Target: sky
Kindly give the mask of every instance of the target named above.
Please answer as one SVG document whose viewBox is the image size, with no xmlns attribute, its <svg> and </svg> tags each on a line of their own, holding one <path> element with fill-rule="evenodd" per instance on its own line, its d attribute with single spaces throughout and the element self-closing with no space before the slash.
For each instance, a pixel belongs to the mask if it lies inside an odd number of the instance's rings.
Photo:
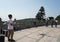
<svg viewBox="0 0 60 42">
<path fill-rule="evenodd" d="M 13 16 L 13 20 L 15 17 L 18 21 L 20 19 L 31 18 L 35 18 L 35 17 L 39 10 L 41 6 L 44 6 L 45 10 L 46 17 L 50 17 L 51 16 L 55 17 L 59 15 L 60 15 L 60 0 L 0 0 L 0 16 L 4 22 L 5 21 L 8 20 L 8 14 L 12 14 Z"/>
</svg>

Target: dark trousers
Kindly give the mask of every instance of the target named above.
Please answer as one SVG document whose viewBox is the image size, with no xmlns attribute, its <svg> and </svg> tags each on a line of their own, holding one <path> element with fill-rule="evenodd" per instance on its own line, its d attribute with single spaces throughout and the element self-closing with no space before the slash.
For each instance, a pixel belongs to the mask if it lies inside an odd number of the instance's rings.
<svg viewBox="0 0 60 42">
<path fill-rule="evenodd" d="M 53 27 L 53 21 L 51 24 L 51 27 Z"/>
</svg>

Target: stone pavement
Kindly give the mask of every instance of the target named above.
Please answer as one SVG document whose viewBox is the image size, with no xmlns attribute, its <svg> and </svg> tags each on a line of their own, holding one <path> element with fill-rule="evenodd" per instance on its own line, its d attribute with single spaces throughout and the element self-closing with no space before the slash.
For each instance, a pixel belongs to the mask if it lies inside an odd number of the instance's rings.
<svg viewBox="0 0 60 42">
<path fill-rule="evenodd" d="M 53 27 L 52 29 L 49 25 L 49 27 L 42 26 L 44 27 L 37 27 L 26 29 L 20 31 L 16 31 L 14 35 L 14 40 L 15 38 L 16 42 L 60 42 L 60 26 L 59 24 L 57 28 Z M 8 42 L 7 38 L 5 38 L 5 42 Z"/>
</svg>

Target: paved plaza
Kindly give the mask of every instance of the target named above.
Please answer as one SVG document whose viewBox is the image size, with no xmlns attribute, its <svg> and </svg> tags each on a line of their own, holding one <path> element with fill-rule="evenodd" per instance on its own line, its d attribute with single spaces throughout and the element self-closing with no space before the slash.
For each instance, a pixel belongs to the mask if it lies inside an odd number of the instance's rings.
<svg viewBox="0 0 60 42">
<path fill-rule="evenodd" d="M 50 26 L 48 27 L 44 26 L 40 27 L 37 27 L 26 29 L 14 32 L 15 34 L 14 33 L 14 38 L 16 41 L 17 42 L 60 42 L 60 26 L 59 24 L 57 28 L 55 27 L 51 28 Z M 8 42 L 7 37 L 5 38 L 5 42 Z"/>
</svg>

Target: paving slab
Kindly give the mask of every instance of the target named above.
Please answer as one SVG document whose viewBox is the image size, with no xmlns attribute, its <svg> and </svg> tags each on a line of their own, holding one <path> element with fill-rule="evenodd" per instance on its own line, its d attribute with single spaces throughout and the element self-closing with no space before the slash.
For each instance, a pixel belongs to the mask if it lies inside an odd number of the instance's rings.
<svg viewBox="0 0 60 42">
<path fill-rule="evenodd" d="M 26 37 L 22 39 L 17 41 L 18 42 L 35 42 L 37 40 L 30 38 Z"/>
<path fill-rule="evenodd" d="M 46 36 L 44 37 L 37 42 L 56 42 L 57 39 L 52 37 L 48 37 Z"/>
<path fill-rule="evenodd" d="M 31 28 L 18 31 L 14 32 L 14 38 L 16 41 L 17 42 L 60 42 L 60 26 L 59 24 L 57 28 L 55 27 L 51 28 L 51 26 L 47 27 L 46 26 L 38 27 Z M 8 42 L 7 37 L 5 38 L 5 42 Z"/>
</svg>

